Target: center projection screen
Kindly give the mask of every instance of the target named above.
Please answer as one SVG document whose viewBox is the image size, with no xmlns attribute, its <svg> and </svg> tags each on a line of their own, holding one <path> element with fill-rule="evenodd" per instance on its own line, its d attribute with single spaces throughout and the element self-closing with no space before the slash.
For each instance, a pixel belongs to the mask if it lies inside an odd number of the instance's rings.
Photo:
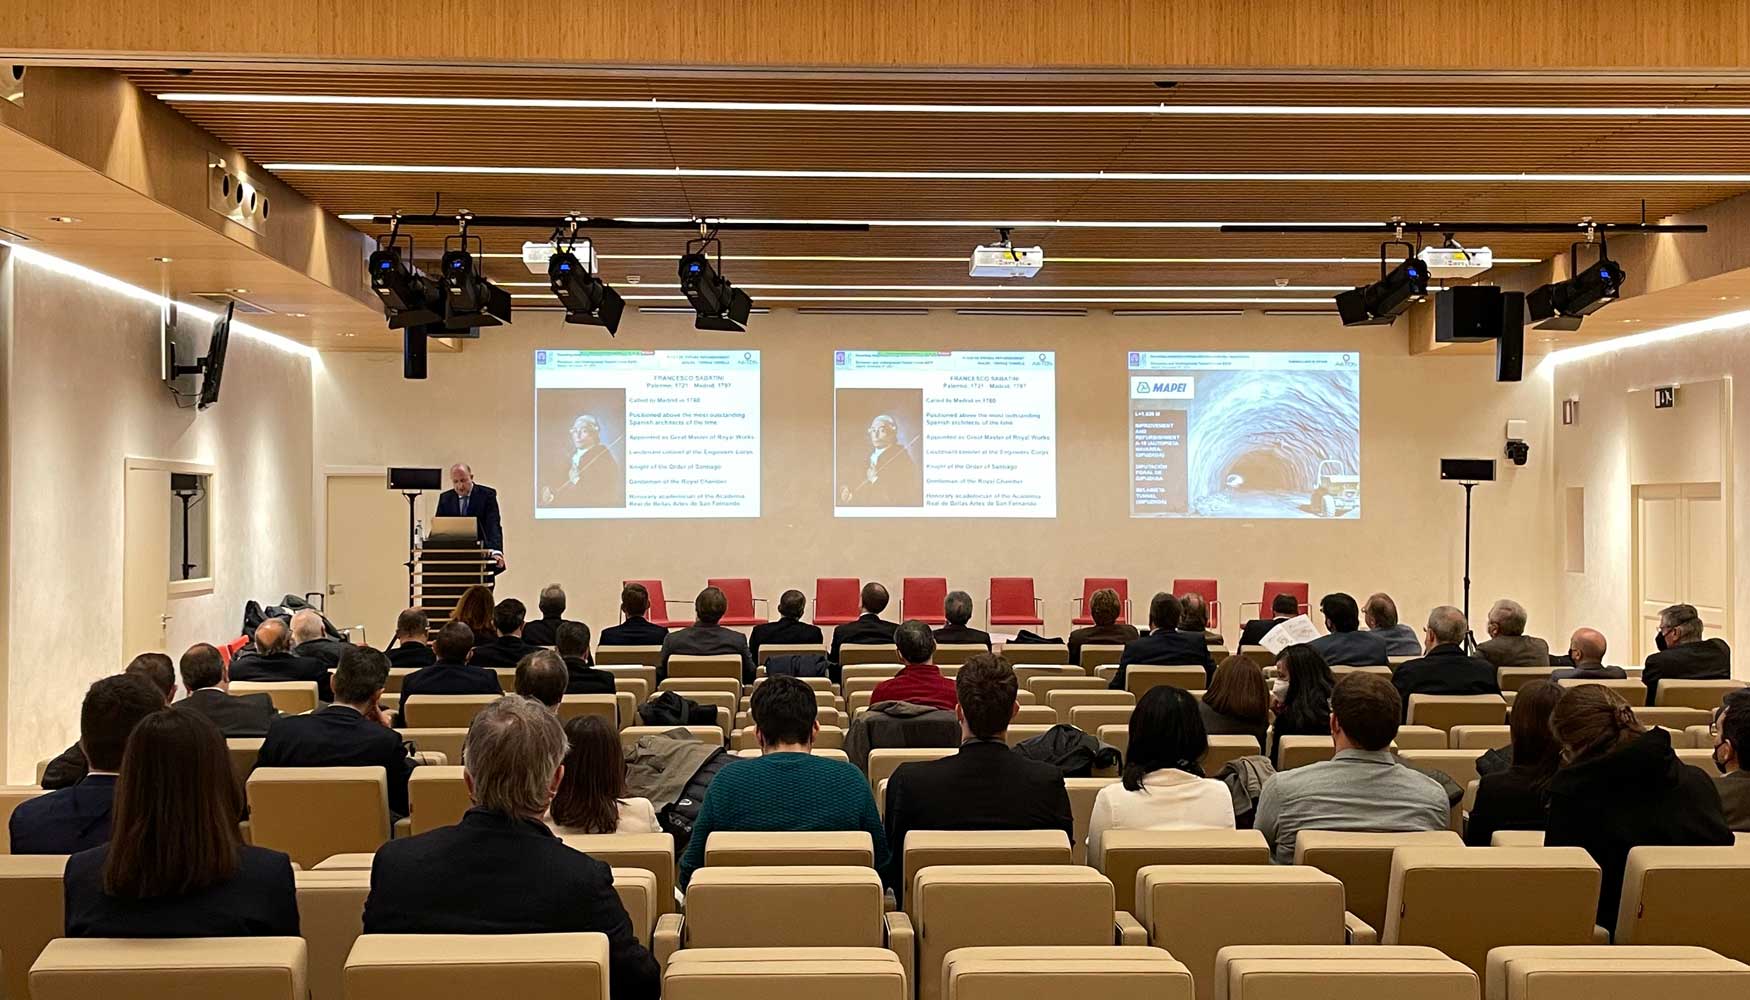
<svg viewBox="0 0 1750 1000">
<path fill-rule="evenodd" d="M 1133 517 L 1250 518 L 1360 518 L 1360 374 L 1358 353 L 1214 352 L 1183 353 L 1135 351 L 1128 354 L 1131 468 L 1131 512 Z"/>
</svg>

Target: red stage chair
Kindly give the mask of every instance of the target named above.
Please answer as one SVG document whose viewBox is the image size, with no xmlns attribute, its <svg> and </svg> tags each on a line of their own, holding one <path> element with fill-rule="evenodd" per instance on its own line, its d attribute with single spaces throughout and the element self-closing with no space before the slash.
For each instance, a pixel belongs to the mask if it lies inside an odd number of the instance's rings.
<svg viewBox="0 0 1750 1000">
<path fill-rule="evenodd" d="M 945 578 L 923 578 L 905 577 L 902 582 L 901 620 L 914 619 L 933 626 L 945 625 L 944 606 L 947 593 L 947 582 Z"/>
<path fill-rule="evenodd" d="M 1039 615 L 1040 600 L 1035 594 L 1034 580 L 1030 577 L 1003 577 L 990 579 L 987 603 L 987 621 L 992 626 L 1041 626 L 1045 623 Z"/>
<path fill-rule="evenodd" d="M 1264 613 L 1268 611 L 1276 595 L 1280 593 L 1287 593 L 1295 598 L 1300 613 L 1309 613 L 1309 584 L 1304 582 L 1266 581 L 1263 586 L 1259 616 L 1264 618 Z"/>
<path fill-rule="evenodd" d="M 755 604 L 766 604 L 768 600 L 752 596 L 751 580 L 747 578 L 712 578 L 707 581 L 708 586 L 722 590 L 727 598 L 727 610 L 719 624 L 723 626 L 750 626 L 768 623 L 769 618 L 756 615 Z"/>
<path fill-rule="evenodd" d="M 820 626 L 835 626 L 856 620 L 861 614 L 860 596 L 861 582 L 858 578 L 817 578 L 814 600 L 813 623 Z"/>
<path fill-rule="evenodd" d="M 243 634 L 230 642 L 217 647 L 221 654 L 223 663 L 229 664 L 237 653 L 249 644 L 250 640 L 249 636 Z"/>
<path fill-rule="evenodd" d="M 650 599 L 650 607 L 646 618 L 653 624 L 668 628 L 676 628 L 687 627 L 693 623 L 693 618 L 689 613 L 684 620 L 670 619 L 667 612 L 667 605 L 671 603 L 682 603 L 690 608 L 693 604 L 692 600 L 673 601 L 665 598 L 662 581 L 658 580 L 625 580 L 622 586 L 637 583 L 643 585 L 647 591 Z"/>
<path fill-rule="evenodd" d="M 1072 622 L 1077 626 L 1086 626 L 1095 624 L 1087 608 L 1093 593 L 1102 589 L 1111 589 L 1116 591 L 1122 604 L 1118 622 L 1127 623 L 1130 617 L 1130 604 L 1128 596 L 1128 582 L 1126 578 L 1085 578 L 1083 594 L 1077 601 L 1077 613 Z"/>
<path fill-rule="evenodd" d="M 1206 627 L 1216 631 L 1220 631 L 1220 603 L 1218 597 L 1218 582 L 1214 579 L 1175 579 L 1172 584 L 1172 591 L 1175 595 L 1182 596 L 1188 593 L 1196 593 L 1203 597 L 1209 606 L 1209 620 Z"/>
</svg>

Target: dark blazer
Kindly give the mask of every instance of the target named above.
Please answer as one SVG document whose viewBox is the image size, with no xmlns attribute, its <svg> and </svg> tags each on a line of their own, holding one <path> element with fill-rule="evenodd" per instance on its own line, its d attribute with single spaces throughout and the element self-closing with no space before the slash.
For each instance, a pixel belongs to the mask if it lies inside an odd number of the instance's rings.
<svg viewBox="0 0 1750 1000">
<path fill-rule="evenodd" d="M 1322 656 L 1328 665 L 1377 666 L 1387 665 L 1389 661 L 1386 640 L 1377 634 L 1357 629 L 1349 632 L 1333 632 L 1313 640 L 1308 645 Z"/>
<path fill-rule="evenodd" d="M 408 777 L 411 767 L 398 733 L 373 721 L 365 719 L 356 709 L 342 705 L 332 705 L 312 714 L 282 717 L 270 726 L 256 761 L 256 767 L 313 767 L 378 766 L 385 767 L 389 808 L 397 816 L 408 815 Z"/>
<path fill-rule="evenodd" d="M 1544 830 L 1547 822 L 1546 790 L 1539 786 L 1539 776 L 1531 768 L 1511 767 L 1506 770 L 1480 776 L 1477 795 L 1464 830 L 1465 843 L 1469 846 L 1489 847 L 1496 830 Z"/>
<path fill-rule="evenodd" d="M 823 643 L 823 633 L 819 627 L 796 618 L 781 617 L 777 620 L 753 626 L 749 639 L 750 654 L 758 664 L 758 652 L 762 645 L 805 644 Z"/>
<path fill-rule="evenodd" d="M 558 627 L 568 621 L 562 617 L 543 618 L 526 622 L 522 637 L 525 643 L 534 646 L 550 647 L 556 645 Z M 586 623 L 574 622 L 584 628 L 584 641 L 586 650 L 589 644 L 590 631 Z"/>
<path fill-rule="evenodd" d="M 435 653 L 429 643 L 409 641 L 386 650 L 385 654 L 389 660 L 391 668 L 417 669 L 429 666 L 436 661 Z"/>
<path fill-rule="evenodd" d="M 991 647 L 991 639 L 988 632 L 961 625 L 950 624 L 933 630 L 933 635 L 937 644 L 982 644 L 988 651 Z"/>
<path fill-rule="evenodd" d="M 1115 623 L 1109 626 L 1094 625 L 1076 629 L 1070 632 L 1068 638 L 1069 657 L 1071 665 L 1080 665 L 1079 655 L 1083 646 L 1092 644 L 1099 645 L 1124 645 L 1139 638 L 1140 634 L 1134 626 L 1123 623 Z"/>
<path fill-rule="evenodd" d="M 1273 618 L 1252 620 L 1244 624 L 1239 641 L 1239 646 L 1252 646 L 1261 645 L 1263 638 L 1271 630 L 1289 618 Z"/>
<path fill-rule="evenodd" d="M 469 664 L 438 663 L 414 672 L 403 679 L 401 703 L 404 710 L 413 697 L 421 695 L 502 694 L 503 689 L 498 675 L 492 670 Z"/>
<path fill-rule="evenodd" d="M 1056 767 L 1015 754 L 1001 739 L 967 741 L 955 755 L 934 761 L 906 763 L 896 768 L 887 787 L 884 824 L 890 852 L 890 871 L 884 880 L 902 894 L 904 840 L 910 830 L 1062 830 L 1073 840 L 1073 820 L 1063 776 Z"/>
<path fill-rule="evenodd" d="M 1478 654 L 1498 667 L 1530 667 L 1551 665 L 1548 643 L 1539 637 L 1522 636 L 1498 636 L 1478 644 Z"/>
<path fill-rule="evenodd" d="M 659 684 L 666 679 L 669 659 L 672 655 L 716 655 L 735 654 L 741 658 L 742 684 L 751 685 L 755 678 L 755 667 L 746 636 L 735 630 L 719 625 L 694 625 L 669 633 L 661 642 L 662 647 L 656 676 Z"/>
<path fill-rule="evenodd" d="M 1500 694 L 1496 666 L 1484 659 L 1467 655 L 1459 644 L 1438 645 L 1425 656 L 1406 662 L 1399 666 L 1392 680 L 1404 702 L 1403 713 L 1407 719 L 1410 696 L 1415 693 L 1449 696 Z"/>
<path fill-rule="evenodd" d="M 1112 690 L 1125 690 L 1128 665 L 1198 665 L 1203 667 L 1207 679 L 1212 676 L 1216 666 L 1210 654 L 1207 643 L 1201 634 L 1164 630 L 1156 630 L 1127 644 L 1121 655 L 1118 670 L 1108 686 Z"/>
<path fill-rule="evenodd" d="M 320 661 L 329 669 L 335 668 L 344 652 L 350 647 L 350 643 L 330 638 L 324 637 L 300 643 L 291 650 L 294 655 Z"/>
<path fill-rule="evenodd" d="M 604 628 L 601 633 L 597 645 L 602 646 L 660 646 L 670 631 L 665 627 L 654 624 L 640 616 L 626 619 L 621 624 Z"/>
<path fill-rule="evenodd" d="M 258 654 L 234 659 L 230 666 L 229 674 L 232 681 L 259 682 L 316 681 L 318 700 L 325 703 L 333 701 L 329 678 L 329 667 L 319 660 L 290 653 Z"/>
<path fill-rule="evenodd" d="M 854 621 L 839 625 L 834 630 L 829 657 L 835 663 L 839 661 L 840 648 L 845 644 L 862 645 L 893 643 L 898 623 L 889 622 L 872 613 L 865 613 Z"/>
<path fill-rule="evenodd" d="M 291 938 L 301 934 L 293 871 L 287 854 L 261 847 L 243 846 L 239 871 L 229 880 L 186 895 L 137 900 L 109 896 L 103 890 L 103 868 L 108 853 L 107 845 L 70 856 L 64 874 L 65 935 L 70 938 L 186 938 L 266 936 Z"/>
<path fill-rule="evenodd" d="M 514 668 L 522 658 L 530 653 L 537 651 L 540 647 L 531 645 L 518 635 L 505 636 L 501 635 L 490 642 L 478 645 L 473 648 L 467 662 L 474 667 L 491 669 L 504 668 Z"/>
<path fill-rule="evenodd" d="M 1658 682 L 1663 679 L 1725 679 L 1730 677 L 1731 650 L 1723 639 L 1712 638 L 1671 647 L 1651 654 L 1645 660 L 1642 679 L 1647 688 L 1648 705 L 1654 705 Z"/>
<path fill-rule="evenodd" d="M 1583 681 L 1588 680 L 1623 679 L 1627 677 L 1626 671 L 1621 667 L 1599 664 L 1588 666 L 1571 666 L 1553 670 L 1549 679 L 1558 683 L 1569 680 Z"/>
<path fill-rule="evenodd" d="M 79 783 L 20 803 L 10 817 L 11 854 L 64 855 L 72 854 L 105 844 L 110 839 L 112 811 L 116 780 L 114 775 L 88 775 Z"/>
<path fill-rule="evenodd" d="M 249 738 L 264 737 L 271 724 L 281 715 L 273 706 L 270 696 L 263 694 L 232 696 L 216 687 L 194 691 L 185 699 L 176 703 L 174 707 L 204 716 L 218 727 L 222 735 L 228 738 Z"/>
<path fill-rule="evenodd" d="M 1268 719 L 1255 721 L 1238 718 L 1220 713 L 1205 702 L 1199 701 L 1199 711 L 1208 735 L 1247 735 L 1257 739 L 1260 754 L 1268 752 Z"/>
<path fill-rule="evenodd" d="M 476 483 L 472 487 L 469 499 L 469 508 L 465 516 L 462 512 L 459 498 L 454 489 L 444 491 L 440 496 L 435 515 L 439 517 L 472 516 L 477 520 L 477 539 L 483 547 L 489 550 L 502 552 L 504 547 L 500 510 L 495 489 Z"/>
<path fill-rule="evenodd" d="M 517 819 L 475 807 L 467 811 L 459 824 L 388 842 L 376 851 L 362 925 L 366 934 L 495 934 L 597 932 L 605 933 L 610 945 L 609 992 L 616 1000 L 656 1000 L 660 993 L 660 970 L 649 952 L 637 942 L 628 916 L 614 888 L 609 866 L 567 846 L 539 821 Z"/>
<path fill-rule="evenodd" d="M 51 760 L 43 772 L 40 787 L 51 791 L 70 787 L 77 784 L 85 778 L 88 772 L 88 763 L 81 745 L 77 741 Z"/>
<path fill-rule="evenodd" d="M 608 671 L 594 668 L 590 662 L 582 658 L 564 657 L 568 672 L 568 681 L 565 694 L 615 694 L 614 675 Z"/>
</svg>

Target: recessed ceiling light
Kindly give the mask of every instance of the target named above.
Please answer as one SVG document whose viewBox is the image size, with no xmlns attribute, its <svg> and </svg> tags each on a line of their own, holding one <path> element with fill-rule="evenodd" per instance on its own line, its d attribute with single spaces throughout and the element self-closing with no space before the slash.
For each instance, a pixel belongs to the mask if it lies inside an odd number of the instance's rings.
<svg viewBox="0 0 1750 1000">
<path fill-rule="evenodd" d="M 227 293 L 236 294 L 248 294 L 249 289 L 241 287 L 233 287 L 224 289 Z"/>
<path fill-rule="evenodd" d="M 1333 265 L 1362 265 L 1378 268 L 1378 257 L 1050 257 L 1049 264 L 1140 264 L 1250 266 L 1265 264 Z M 724 254 L 721 259 L 728 261 L 764 261 L 844 263 L 955 263 L 965 266 L 967 256 L 808 255 Z M 631 260 L 673 262 L 674 254 L 620 254 L 600 253 L 598 260 Z M 487 252 L 476 256 L 487 259 L 523 260 L 522 253 Z M 1509 258 L 1495 257 L 1495 264 L 1539 264 L 1537 258 Z"/>
<path fill-rule="evenodd" d="M 352 332 L 346 332 L 341 335 L 348 338 L 356 337 L 356 334 Z"/>
<path fill-rule="evenodd" d="M 48 217 L 49 221 L 62 224 L 76 224 L 83 221 L 79 218 L 67 215 L 56 215 Z"/>
<path fill-rule="evenodd" d="M 155 256 L 150 259 L 158 263 L 165 264 L 173 262 L 173 258 L 166 256 Z"/>
<path fill-rule="evenodd" d="M 283 314 L 291 318 L 306 318 L 308 314 L 301 312 L 290 312 L 285 314 Z"/>
</svg>

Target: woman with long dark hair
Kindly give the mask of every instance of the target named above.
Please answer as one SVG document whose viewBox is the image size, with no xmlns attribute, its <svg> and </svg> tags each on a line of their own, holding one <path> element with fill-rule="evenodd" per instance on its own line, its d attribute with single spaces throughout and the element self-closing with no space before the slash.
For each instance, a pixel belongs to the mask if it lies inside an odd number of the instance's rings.
<svg viewBox="0 0 1750 1000">
<path fill-rule="evenodd" d="M 1161 686 L 1149 689 L 1137 703 L 1129 722 L 1129 745 L 1119 784 L 1102 787 L 1096 798 L 1090 820 L 1088 843 L 1088 863 L 1098 867 L 1102 859 L 1102 837 L 1110 829 L 1172 830 L 1176 829 L 1235 828 L 1232 794 L 1224 782 L 1205 778 L 1200 762 L 1209 747 L 1198 701 L 1182 688 Z"/>
<path fill-rule="evenodd" d="M 1509 714 L 1512 764 L 1507 770 L 1482 776 L 1465 830 L 1465 842 L 1471 846 L 1490 846 L 1495 830 L 1544 830 L 1547 820 L 1547 787 L 1561 764 L 1561 748 L 1550 725 L 1550 718 L 1563 690 L 1553 682 L 1541 680 L 1525 684 L 1518 692 Z"/>
<path fill-rule="evenodd" d="M 1288 735 L 1330 736 L 1330 700 L 1335 681 L 1329 667 L 1323 657 L 1308 644 L 1296 644 L 1284 648 L 1278 656 L 1272 690 L 1272 699 L 1275 716 L 1269 753 L 1273 765 L 1278 763 L 1281 737 Z"/>
<path fill-rule="evenodd" d="M 626 798 L 625 767 L 617 731 L 599 716 L 587 715 L 572 719 L 563 726 L 569 744 L 563 763 L 564 773 L 550 808 L 552 829 L 561 834 L 647 833 L 661 831 L 650 800 L 640 797 Z"/>
<path fill-rule="evenodd" d="M 492 591 L 483 585 L 469 586 L 460 596 L 451 620 L 463 622 L 474 631 L 476 646 L 495 641 L 497 634 L 492 620 L 495 604 Z"/>
<path fill-rule="evenodd" d="M 1226 658 L 1217 668 L 1202 699 L 1200 711 L 1207 732 L 1212 735 L 1249 735 L 1257 740 L 1260 754 L 1266 749 L 1271 704 L 1268 683 L 1261 669 L 1250 657 L 1235 655 Z"/>
</svg>

